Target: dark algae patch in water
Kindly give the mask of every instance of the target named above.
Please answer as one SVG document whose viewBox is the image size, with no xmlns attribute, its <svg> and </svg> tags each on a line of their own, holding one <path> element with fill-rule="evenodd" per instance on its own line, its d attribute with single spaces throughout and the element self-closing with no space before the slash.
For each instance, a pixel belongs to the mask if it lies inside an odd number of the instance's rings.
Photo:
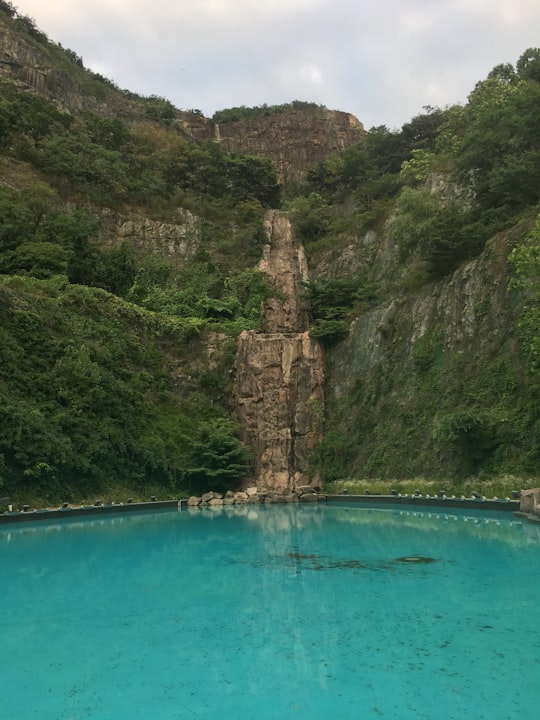
<svg viewBox="0 0 540 720">
<path fill-rule="evenodd" d="M 294 549 L 282 555 L 271 556 L 249 563 L 254 566 L 259 567 L 271 564 L 317 571 L 330 570 L 353 570 L 390 571 L 396 569 L 396 563 L 415 565 L 429 564 L 437 561 L 436 558 L 424 556 L 404 556 L 388 561 L 365 561 L 355 558 L 337 558 L 316 553 L 305 553 Z"/>
</svg>

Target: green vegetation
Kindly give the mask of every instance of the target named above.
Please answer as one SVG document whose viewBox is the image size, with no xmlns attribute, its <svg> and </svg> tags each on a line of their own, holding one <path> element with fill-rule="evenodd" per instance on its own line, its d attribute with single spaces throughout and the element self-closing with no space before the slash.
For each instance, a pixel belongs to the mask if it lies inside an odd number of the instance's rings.
<svg viewBox="0 0 540 720">
<path fill-rule="evenodd" d="M 0 186 L 0 336 L 0 415 L 0 484 L 13 498 L 38 497 L 43 502 L 77 498 L 121 485 L 135 489 L 151 485 L 178 496 L 202 490 L 204 478 L 221 488 L 237 485 L 248 467 L 249 451 L 239 442 L 230 407 L 230 371 L 233 360 L 224 336 L 212 365 L 190 370 L 191 381 L 184 387 L 170 373 L 178 355 L 190 356 L 192 340 L 207 328 L 231 334 L 259 325 L 261 303 L 270 293 L 264 276 L 250 267 L 245 268 L 221 249 L 212 261 L 199 256 L 181 266 L 156 256 L 137 254 L 129 244 L 106 249 L 92 242 L 100 226 L 95 214 L 60 202 L 58 192 L 42 181 L 18 191 Z M 232 237 L 228 251 L 232 254 L 238 246 Z M 243 245 L 246 239 L 238 232 L 235 238 Z"/>
<path fill-rule="evenodd" d="M 199 326 L 237 334 L 243 330 L 256 329 L 262 321 L 261 310 L 263 301 L 269 297 L 270 290 L 265 275 L 253 269 L 233 269 L 225 277 L 218 263 L 213 263 L 196 256 L 193 260 L 187 260 L 179 270 L 174 264 L 151 257 L 141 260 L 132 285 L 126 293 L 128 299 L 149 310 L 187 319 Z"/>
<path fill-rule="evenodd" d="M 0 416 L 0 483 L 2 490 L 21 502 L 32 497 L 40 502 L 75 500 L 98 493 L 105 497 L 121 487 L 140 497 L 150 488 L 171 496 L 199 492 L 209 483 L 216 488 L 237 487 L 248 467 L 250 452 L 239 440 L 231 405 L 231 373 L 234 357 L 229 338 L 261 322 L 261 302 L 270 295 L 265 276 L 253 269 L 265 237 L 262 222 L 263 210 L 280 202 L 274 167 L 266 159 L 225 153 L 217 144 L 188 142 L 171 103 L 161 97 L 136 98 L 141 110 L 130 124 L 90 113 L 63 113 L 40 95 L 23 92 L 14 82 L 0 80 L 0 158 L 7 182 L 0 186 Z M 104 208 L 175 223 L 179 208 L 196 213 L 189 241 L 196 253 L 181 261 L 139 251 L 127 242 L 108 248 L 97 243 Z M 85 70 L 81 58 L 51 42 L 5 1 L 0 10 L 12 18 L 29 43 L 38 42 L 54 64 L 67 68 L 80 87 L 100 98 L 111 92 L 122 94 L 113 84 Z M 203 363 L 205 332 L 214 331 L 212 358 Z M 178 364 L 190 367 L 177 377 Z"/>
<path fill-rule="evenodd" d="M 8 1 L 0 0 L 0 14 L 51 64 L 67 74 L 78 89 L 107 104 L 116 117 L 61 111 L 52 103 L 6 79 L 0 81 L 0 342 L 0 486 L 18 502 L 31 497 L 42 502 L 111 496 L 122 488 L 135 497 L 151 493 L 172 496 L 238 486 L 250 463 L 249 451 L 240 441 L 230 405 L 235 335 L 261 326 L 261 305 L 270 292 L 264 275 L 254 269 L 265 240 L 263 210 L 280 205 L 280 190 L 272 163 L 261 158 L 224 152 L 217 143 L 190 141 L 173 105 L 162 97 L 139 98 L 85 68 L 82 58 L 52 42 Z M 540 50 L 528 49 L 513 66 L 498 66 L 473 91 L 464 107 L 427 108 L 398 131 L 373 127 L 362 142 L 324 159 L 289 194 L 285 205 L 313 266 L 336 257 L 371 229 L 375 244 L 382 234 L 395 251 L 399 267 L 373 268 L 368 243 L 365 256 L 329 277 L 324 264 L 304 289 L 314 320 L 309 332 L 326 344 L 331 359 L 354 321 L 369 310 L 381 339 L 377 348 L 362 348 L 354 359 L 356 383 L 348 393 L 326 403 L 325 433 L 309 464 L 329 482 L 353 482 L 355 478 L 380 478 L 369 490 L 408 478 L 435 478 L 413 489 L 444 485 L 451 492 L 468 494 L 463 483 L 471 476 L 484 494 L 509 494 L 510 486 L 487 490 L 493 478 L 505 476 L 511 484 L 538 473 L 540 457 L 540 288 L 540 227 L 538 219 L 540 196 Z M 385 314 L 390 302 L 412 308 L 415 293 L 425 292 L 487 248 L 510 279 L 503 312 L 486 337 L 453 344 L 430 317 L 414 341 Z M 185 255 L 167 258 L 124 242 L 108 248 L 99 242 L 103 218 L 121 213 L 171 224 L 188 217 Z M 286 105 L 222 110 L 213 119 L 223 123 L 298 110 L 321 110 L 316 104 L 295 101 Z M 474 308 L 475 319 L 493 314 L 490 293 L 506 290 L 490 287 Z M 374 361 L 364 362 L 363 353 L 379 353 Z"/>
<path fill-rule="evenodd" d="M 444 329 L 430 324 L 411 347 L 406 347 L 406 332 L 382 321 L 380 359 L 358 374 L 356 385 L 347 396 L 327 402 L 324 438 L 311 457 L 311 468 L 331 482 L 356 482 L 355 478 L 399 479 L 424 477 L 439 478 L 458 493 L 458 484 L 473 476 L 477 485 L 505 473 L 525 478 L 538 474 L 540 443 L 538 367 L 540 354 L 539 225 L 531 231 L 531 219 L 538 216 L 540 198 L 539 107 L 540 50 L 528 49 L 515 65 L 495 68 L 485 81 L 478 83 L 465 106 L 429 111 L 395 133 L 383 128 L 372 128 L 365 142 L 327 159 L 311 172 L 302 194 L 288 201 L 297 230 L 315 263 L 331 247 L 333 254 L 370 228 L 378 230 L 390 213 L 389 233 L 406 273 L 396 276 L 385 292 L 379 289 L 374 302 L 424 292 L 423 286 L 446 277 L 485 249 L 500 259 L 502 270 L 508 254 L 512 300 L 508 300 L 508 318 L 498 318 L 498 324 L 516 328 L 517 344 L 496 333 L 465 345 L 443 343 Z M 332 302 L 322 312 L 321 338 L 332 343 L 345 336 L 350 319 L 363 312 L 351 295 L 334 308 Z M 492 313 L 489 295 L 474 310 L 478 319 Z M 442 196 L 428 179 L 434 172 L 448 189 Z M 313 296 L 315 318 L 321 312 Z"/>
<path fill-rule="evenodd" d="M 463 184 L 468 183 L 474 191 L 479 221 L 487 225 L 490 235 L 502 223 L 513 221 L 523 210 L 537 203 L 540 191 L 540 157 L 538 115 L 538 108 L 540 101 L 540 51 L 529 49 L 519 58 L 515 72 L 511 66 L 498 66 L 490 74 L 486 80 L 478 84 L 470 96 L 467 111 L 468 122 L 456 160 L 457 177 Z"/>
<path fill-rule="evenodd" d="M 8 16 L 13 17 L 16 15 L 16 9 L 14 5 L 8 0 L 0 0 L 0 11 L 5 12 Z"/>
<path fill-rule="evenodd" d="M 309 329 L 310 335 L 329 345 L 336 343 L 347 335 L 351 314 L 361 312 L 376 299 L 376 288 L 374 284 L 365 284 L 360 277 L 351 276 L 341 279 L 312 281 L 305 283 L 305 297 L 309 302 L 314 321 L 313 325 Z"/>
<path fill-rule="evenodd" d="M 310 110 L 325 109 L 324 106 L 310 102 L 295 100 L 293 102 L 277 105 L 270 105 L 264 104 L 260 106 L 250 107 L 242 106 L 225 109 L 215 112 L 212 119 L 216 122 L 221 124 L 244 120 L 253 120 L 278 114 L 288 113 L 295 110 Z"/>
<path fill-rule="evenodd" d="M 423 158 L 430 157 L 435 147 L 438 129 L 442 126 L 446 112 L 428 107 L 428 113 L 414 118 L 398 132 L 393 132 L 384 126 L 372 128 L 363 142 L 347 148 L 340 154 L 331 155 L 308 173 L 306 193 L 307 197 L 320 197 L 319 208 L 323 203 L 338 209 L 342 221 L 332 226 L 329 222 L 319 229 L 319 235 L 310 239 L 319 239 L 323 233 L 333 235 L 333 242 L 344 230 L 360 232 L 373 226 L 383 218 L 389 210 L 391 201 L 396 195 L 404 183 L 403 164 L 410 163 L 420 152 Z M 423 175 L 427 172 L 429 165 L 424 162 Z M 332 219 L 332 213 L 327 213 L 327 220 Z M 348 225 L 343 219 L 348 219 Z"/>
<path fill-rule="evenodd" d="M 498 66 L 472 92 L 466 105 L 441 109 L 429 107 L 396 132 L 383 126 L 370 129 L 365 141 L 327 158 L 309 172 L 305 187 L 297 189 L 298 196 L 288 200 L 296 227 L 312 257 L 317 259 L 321 251 L 348 242 L 351 236 L 379 226 L 396 206 L 391 232 L 400 247 L 403 261 L 414 251 L 424 270 L 424 282 L 439 278 L 454 271 L 459 264 L 481 252 L 487 240 L 515 223 L 537 203 L 540 196 L 540 163 L 538 111 L 540 100 L 540 50 L 527 49 L 515 66 Z M 431 173 L 440 173 L 457 188 L 452 197 L 443 200 L 425 184 Z"/>
<path fill-rule="evenodd" d="M 509 260 L 515 271 L 515 276 L 511 283 L 511 287 L 521 291 L 526 298 L 521 308 L 521 316 L 517 324 L 518 336 L 530 375 L 538 382 L 540 370 L 540 214 L 534 228 L 523 242 L 516 245 L 510 254 Z M 534 388 L 537 393 L 540 389 L 540 385 Z"/>
<path fill-rule="evenodd" d="M 415 349 L 413 366 L 402 363 L 399 375 L 379 365 L 360 380 L 351 396 L 330 404 L 327 410 L 326 426 L 328 430 L 312 459 L 313 469 L 320 470 L 329 481 L 369 477 L 405 479 L 419 476 L 458 480 L 474 475 L 485 479 L 505 473 L 525 476 L 537 474 L 539 458 L 536 439 L 538 418 L 536 393 L 530 395 L 531 383 L 525 379 L 520 383 L 513 366 L 516 359 L 502 349 L 490 360 L 481 356 L 469 358 L 458 352 L 446 355 L 434 337 Z"/>
<path fill-rule="evenodd" d="M 478 233 L 476 226 L 470 227 L 470 212 L 458 202 L 453 203 L 448 206 L 441 206 L 439 199 L 424 186 L 413 188 L 405 186 L 397 197 L 395 205 L 395 214 L 390 231 L 392 236 L 399 243 L 402 260 L 406 260 L 411 253 L 416 251 L 423 263 L 427 278 L 436 279 L 447 275 L 453 271 L 464 261 L 477 255 L 484 248 L 485 238 L 482 233 Z"/>
<path fill-rule="evenodd" d="M 363 495 L 367 493 L 374 495 L 389 495 L 393 492 L 403 495 L 414 495 L 418 493 L 425 495 L 435 496 L 442 492 L 448 497 L 452 495 L 459 497 L 472 497 L 472 493 L 483 494 L 486 498 L 513 499 L 512 493 L 528 486 L 531 478 L 509 475 L 504 475 L 490 480 L 472 478 L 462 481 L 458 481 L 454 478 L 431 480 L 421 477 L 406 480 L 400 479 L 381 480 L 370 478 L 352 481 L 348 480 L 336 481 L 328 484 L 324 490 L 329 494 Z"/>
<path fill-rule="evenodd" d="M 0 287 L 1 318 L 0 447 L 3 460 L 2 480 L 6 490 L 14 497 L 36 494 L 44 500 L 72 499 L 119 484 L 132 488 L 151 483 L 180 496 L 209 485 L 221 487 L 237 483 L 247 468 L 249 452 L 236 438 L 236 428 L 230 417 L 227 398 L 229 360 L 223 355 L 224 365 L 216 364 L 213 379 L 208 368 L 192 364 L 190 386 L 179 393 L 170 368 L 172 348 L 190 358 L 190 340 L 202 327 L 192 319 L 144 310 L 103 290 L 82 285 L 70 285 L 66 278 L 58 275 L 46 280 L 23 276 L 5 276 Z"/>
<path fill-rule="evenodd" d="M 3 489 L 15 498 L 38 495 L 42 500 L 76 499 L 87 493 L 99 493 L 117 485 L 135 488 L 152 484 L 180 496 L 199 489 L 205 470 L 218 486 L 235 485 L 246 470 L 249 453 L 235 437 L 236 428 L 229 416 L 228 406 L 208 381 L 208 368 L 202 368 L 192 376 L 189 385 L 180 389 L 169 369 L 175 354 L 189 354 L 189 339 L 199 328 L 190 320 L 146 311 L 103 290 L 82 285 L 71 285 L 60 275 L 46 280 L 20 276 L 4 277 L 0 286 L 1 319 L 0 432 Z"/>
<path fill-rule="evenodd" d="M 136 203 L 150 213 L 165 215 L 179 205 L 187 205 L 204 213 L 209 206 L 229 217 L 235 217 L 235 208 L 241 203 L 251 203 L 260 209 L 279 204 L 279 191 L 273 166 L 268 160 L 249 156 L 226 154 L 215 142 L 198 145 L 186 140 L 180 130 L 169 123 L 170 117 L 163 118 L 164 110 L 149 113 L 155 103 L 147 108 L 147 114 L 157 116 L 152 120 L 143 119 L 133 124 L 130 129 L 118 120 L 108 120 L 88 112 L 76 117 L 58 111 L 54 105 L 40 96 L 23 93 L 10 81 L 0 81 L 0 147 L 4 155 L 27 161 L 43 174 L 62 196 L 115 208 Z M 161 125 L 156 119 L 165 120 Z"/>
<path fill-rule="evenodd" d="M 313 468 L 322 472 L 329 480 L 353 479 L 357 477 L 402 478 L 424 476 L 453 478 L 453 483 L 473 475 L 485 480 L 503 473 L 530 476 L 537 474 L 540 457 L 538 409 L 538 228 L 527 234 L 524 226 L 509 258 L 517 271 L 510 285 L 527 292 L 525 302 L 521 303 L 517 327 L 519 347 L 501 337 L 483 338 L 476 352 L 446 346 L 443 342 L 443 328 L 435 328 L 418 338 L 411 349 L 410 359 L 403 355 L 403 350 L 389 335 L 385 361 L 363 373 L 350 396 L 331 402 L 327 409 L 326 425 L 329 429 L 313 457 Z M 488 299 L 485 306 L 476 308 L 479 316 L 490 311 Z"/>
</svg>

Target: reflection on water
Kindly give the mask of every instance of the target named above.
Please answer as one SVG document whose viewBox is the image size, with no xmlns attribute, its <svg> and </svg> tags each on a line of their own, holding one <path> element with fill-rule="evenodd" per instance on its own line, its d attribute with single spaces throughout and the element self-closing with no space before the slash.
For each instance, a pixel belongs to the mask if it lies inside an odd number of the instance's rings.
<svg viewBox="0 0 540 720">
<path fill-rule="evenodd" d="M 447 720 L 534 717 L 539 698 L 536 680 L 529 682 L 525 667 L 535 679 L 540 669 L 540 633 L 523 618 L 535 617 L 540 593 L 540 526 L 517 521 L 509 513 L 484 513 L 300 504 L 275 506 L 228 506 L 202 510 L 121 516 L 18 526 L 0 530 L 0 621 L 7 630 L 0 645 L 6 717 L 109 720 L 116 717 L 145 718 L 151 716 L 173 718 L 271 718 L 347 719 L 365 718 L 443 718 Z M 519 684 L 519 694 L 508 690 Z"/>
<path fill-rule="evenodd" d="M 528 523 L 514 517 L 512 513 L 506 512 L 456 510 L 450 513 L 439 510 L 412 510 L 383 507 L 356 506 L 352 504 L 327 506 L 323 503 L 316 505 L 304 505 L 288 504 L 267 506 L 261 505 L 210 506 L 206 508 L 192 507 L 183 510 L 181 514 L 209 521 L 221 518 L 238 518 L 254 522 L 263 533 L 299 532 L 324 523 L 345 523 L 369 527 L 382 526 L 389 528 L 413 527 L 422 532 L 466 533 L 472 536 L 516 544 L 540 543 L 540 524 Z M 99 518 L 65 519 L 50 522 L 38 521 L 0 527 L 0 543 L 20 536 L 85 531 L 96 528 L 107 529 L 124 526 L 132 528 L 138 524 L 142 526 L 161 521 L 165 523 L 171 520 L 177 513 L 163 512 L 155 513 L 141 512 L 115 516 L 103 516 Z"/>
</svg>

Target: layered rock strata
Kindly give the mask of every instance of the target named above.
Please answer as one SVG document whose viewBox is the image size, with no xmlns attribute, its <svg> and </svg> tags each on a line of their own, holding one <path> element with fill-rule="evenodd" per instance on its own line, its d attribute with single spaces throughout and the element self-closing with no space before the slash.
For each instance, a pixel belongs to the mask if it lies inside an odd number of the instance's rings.
<svg viewBox="0 0 540 720">
<path fill-rule="evenodd" d="M 104 208 L 94 211 L 101 223 L 97 240 L 101 246 L 110 247 L 117 247 L 126 241 L 137 250 L 144 252 L 150 251 L 161 257 L 176 260 L 185 260 L 195 254 L 199 247 L 199 219 L 185 209 L 178 209 L 176 221 L 167 223 L 151 219 L 143 215 L 134 213 L 129 214 L 117 212 Z"/>
<path fill-rule="evenodd" d="M 39 94 L 57 105 L 59 109 L 68 113 L 89 111 L 110 118 L 116 117 L 130 123 L 144 118 L 149 105 L 148 100 L 117 88 L 113 83 L 102 81 L 90 71 L 82 68 L 70 57 L 71 51 L 65 51 L 53 42 L 38 41 L 21 30 L 14 21 L 0 14 L 0 78 L 10 78 L 20 88 Z M 181 126 L 188 137 L 201 141 L 214 140 L 216 136 L 215 124 L 198 111 L 175 110 L 175 121 Z"/>
<path fill-rule="evenodd" d="M 274 290 L 274 296 L 266 305 L 263 332 L 250 331 L 242 333 L 238 341 L 236 364 L 235 399 L 237 412 L 242 428 L 243 440 L 251 446 L 253 451 L 252 479 L 262 493 L 274 492 L 281 493 L 306 485 L 318 485 L 319 479 L 307 476 L 308 457 L 321 435 L 321 423 L 324 400 L 323 387 L 324 358 L 321 345 L 307 334 L 309 316 L 302 296 L 302 282 L 308 279 L 308 269 L 302 247 L 295 241 L 287 215 L 272 210 L 268 215 L 266 224 L 269 242 L 265 248 L 259 268 L 268 274 L 270 284 Z"/>
<path fill-rule="evenodd" d="M 174 121 L 186 137 L 198 142 L 219 142 L 226 151 L 268 157 L 275 165 L 279 181 L 285 185 L 304 179 L 308 169 L 328 156 L 363 140 L 367 134 L 361 122 L 349 113 L 314 106 L 306 108 L 293 108 L 285 112 L 270 112 L 265 116 L 218 124 L 197 110 L 174 110 Z M 116 88 L 113 83 L 101 80 L 90 71 L 84 69 L 73 59 L 71 51 L 65 51 L 53 42 L 40 42 L 21 30 L 14 21 L 0 13 L 0 78 L 10 78 L 19 87 L 47 98 L 63 111 L 70 113 L 90 111 L 105 117 L 121 119 L 129 124 L 146 118 L 152 100 Z"/>
<path fill-rule="evenodd" d="M 303 109 L 292 109 L 283 113 L 270 113 L 266 116 L 252 119 L 245 119 L 216 125 L 216 138 L 225 150 L 232 152 L 245 153 L 269 158 L 275 164 L 279 182 L 287 185 L 304 179 L 308 169 L 326 158 L 329 154 L 341 151 L 352 145 L 363 141 L 367 134 L 362 124 L 356 117 L 349 113 L 314 107 Z"/>
</svg>

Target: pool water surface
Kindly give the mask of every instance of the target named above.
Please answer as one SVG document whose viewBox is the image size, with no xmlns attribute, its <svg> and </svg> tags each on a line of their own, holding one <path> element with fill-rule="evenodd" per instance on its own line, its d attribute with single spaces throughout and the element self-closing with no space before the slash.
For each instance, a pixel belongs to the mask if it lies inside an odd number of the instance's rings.
<svg viewBox="0 0 540 720">
<path fill-rule="evenodd" d="M 173 720 L 271 720 L 374 719 L 409 720 L 531 720 L 537 716 L 540 699 L 540 527 L 514 519 L 511 513 L 445 512 L 299 504 L 169 512 L 20 525 L 0 529 L 0 678 L 0 717 L 9 720 Z"/>
</svg>

